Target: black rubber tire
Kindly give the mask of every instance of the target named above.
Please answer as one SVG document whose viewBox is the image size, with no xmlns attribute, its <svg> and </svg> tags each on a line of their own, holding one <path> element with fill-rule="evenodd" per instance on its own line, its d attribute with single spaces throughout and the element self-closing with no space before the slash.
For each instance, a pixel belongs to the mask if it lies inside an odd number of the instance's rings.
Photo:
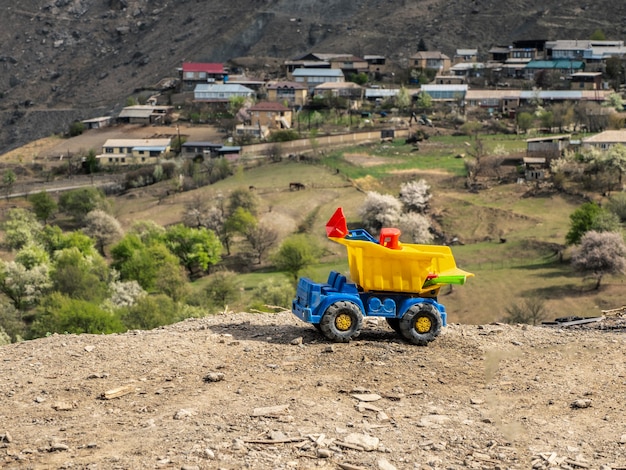
<svg viewBox="0 0 626 470">
<path fill-rule="evenodd" d="M 386 321 L 390 328 L 391 328 L 397 333 L 401 335 L 402 335 L 402 333 L 400 327 L 400 319 L 395 317 L 391 318 L 390 317 L 386 317 Z"/>
<path fill-rule="evenodd" d="M 348 301 L 339 301 L 330 305 L 326 310 L 320 322 L 320 329 L 325 337 L 335 342 L 348 342 L 359 335 L 363 324 L 363 317 L 361 311 L 357 305 Z"/>
<path fill-rule="evenodd" d="M 424 303 L 425 304 L 417 304 L 411 307 L 405 314 L 400 321 L 400 328 L 402 336 L 410 342 L 417 345 L 425 345 L 433 340 L 441 333 L 442 323 L 441 317 L 438 311 L 433 305 Z"/>
</svg>

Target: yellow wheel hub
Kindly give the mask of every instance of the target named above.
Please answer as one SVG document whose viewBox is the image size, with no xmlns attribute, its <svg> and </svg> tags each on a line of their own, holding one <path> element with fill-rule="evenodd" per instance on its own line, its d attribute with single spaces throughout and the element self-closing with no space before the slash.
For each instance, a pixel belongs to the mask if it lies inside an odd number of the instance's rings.
<svg viewBox="0 0 626 470">
<path fill-rule="evenodd" d="M 423 317 L 418 317 L 415 322 L 415 329 L 416 329 L 418 333 L 426 333 L 430 330 L 432 326 L 432 322 L 430 318 L 422 316 Z"/>
<path fill-rule="evenodd" d="M 350 329 L 352 325 L 352 318 L 347 314 L 340 314 L 336 317 L 335 324 L 337 329 L 341 331 L 346 331 Z"/>
</svg>

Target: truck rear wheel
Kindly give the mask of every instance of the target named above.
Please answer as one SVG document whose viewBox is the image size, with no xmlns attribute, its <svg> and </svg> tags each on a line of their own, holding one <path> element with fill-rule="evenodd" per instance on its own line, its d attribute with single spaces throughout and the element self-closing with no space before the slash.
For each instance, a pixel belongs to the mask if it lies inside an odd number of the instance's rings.
<svg viewBox="0 0 626 470">
<path fill-rule="evenodd" d="M 325 336 L 329 339 L 336 342 L 348 342 L 359 335 L 362 327 L 363 319 L 362 314 L 358 306 L 352 302 L 344 301 L 339 301 L 330 305 L 326 310 L 320 322 L 320 329 Z"/>
<path fill-rule="evenodd" d="M 442 325 L 441 317 L 437 309 L 432 304 L 416 304 L 407 311 L 400 321 L 400 330 L 402 335 L 410 342 L 417 345 L 425 345 L 429 342 L 433 341 L 440 333 Z"/>
</svg>

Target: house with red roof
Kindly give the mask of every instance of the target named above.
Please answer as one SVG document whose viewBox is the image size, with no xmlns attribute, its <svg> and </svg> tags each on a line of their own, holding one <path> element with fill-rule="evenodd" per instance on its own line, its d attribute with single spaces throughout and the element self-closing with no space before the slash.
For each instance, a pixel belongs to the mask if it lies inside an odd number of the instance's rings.
<svg viewBox="0 0 626 470">
<path fill-rule="evenodd" d="M 193 91 L 197 84 L 218 83 L 222 83 L 228 81 L 228 72 L 221 63 L 210 63 L 188 62 L 184 62 L 180 70 L 181 86 L 182 91 Z"/>
</svg>

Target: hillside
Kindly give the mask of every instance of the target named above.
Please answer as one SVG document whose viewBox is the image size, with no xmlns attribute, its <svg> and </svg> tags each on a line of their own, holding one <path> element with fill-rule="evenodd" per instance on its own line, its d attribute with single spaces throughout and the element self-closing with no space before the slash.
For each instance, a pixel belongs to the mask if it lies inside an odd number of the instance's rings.
<svg viewBox="0 0 626 470">
<path fill-rule="evenodd" d="M 151 331 L 135 331 L 119 335 L 61 335 L 0 347 L 0 467 L 7 469 L 57 469 L 61 468 L 136 469 L 371 469 L 388 470 L 473 468 L 478 469 L 626 469 L 626 436 L 623 425 L 626 340 L 622 334 L 604 331 L 504 325 L 450 325 L 429 347 L 417 347 L 401 342 L 386 325 L 369 323 L 359 339 L 345 345 L 324 342 L 315 330 L 287 312 L 278 314 L 225 314 L 192 320 Z"/>
<path fill-rule="evenodd" d="M 230 61 L 258 68 L 260 75 L 271 76 L 278 73 L 283 60 L 312 51 L 386 55 L 398 67 L 405 66 L 408 57 L 415 52 L 420 38 L 430 47 L 451 54 L 459 47 L 477 47 L 484 55 L 490 46 L 527 38 L 562 39 L 588 38 L 598 28 L 610 39 L 622 39 L 626 16 L 626 4 L 604 1 L 594 3 L 514 0 L 503 4 L 494 0 L 454 1 L 432 0 L 384 2 L 380 0 L 330 0 L 325 2 L 274 0 L 263 1 L 241 0 L 203 2 L 152 0 L 25 0 L 3 7 L 0 17 L 0 40 L 3 46 L 0 56 L 0 154 L 39 137 L 65 131 L 72 120 L 90 118 L 119 110 L 134 90 L 155 86 L 162 78 L 174 76 L 183 61 Z"/>
</svg>

